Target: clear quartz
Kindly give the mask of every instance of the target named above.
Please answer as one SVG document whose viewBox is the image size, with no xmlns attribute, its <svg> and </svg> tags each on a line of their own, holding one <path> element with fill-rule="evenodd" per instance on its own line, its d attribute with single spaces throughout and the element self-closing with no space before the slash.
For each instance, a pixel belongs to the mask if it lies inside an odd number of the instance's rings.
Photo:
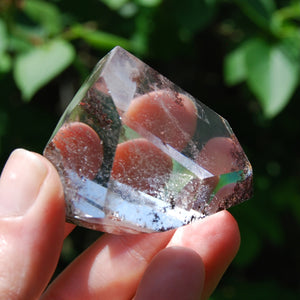
<svg viewBox="0 0 300 300">
<path fill-rule="evenodd" d="M 72 100 L 59 122 L 43 153 L 54 164 L 60 175 L 64 188 L 67 220 L 78 225 L 115 234 L 165 231 L 185 225 L 221 210 L 228 208 L 250 198 L 252 189 L 252 168 L 238 141 L 226 120 L 160 74 L 120 47 L 116 47 L 99 62 L 90 76 Z"/>
</svg>

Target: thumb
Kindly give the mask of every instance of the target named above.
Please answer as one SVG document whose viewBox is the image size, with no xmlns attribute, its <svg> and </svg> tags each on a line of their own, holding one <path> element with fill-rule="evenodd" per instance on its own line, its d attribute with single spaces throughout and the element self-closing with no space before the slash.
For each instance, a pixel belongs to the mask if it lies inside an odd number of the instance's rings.
<svg viewBox="0 0 300 300">
<path fill-rule="evenodd" d="M 64 212 L 63 190 L 57 173 L 53 166 L 43 157 L 28 151 L 19 149 L 12 153 L 2 173 L 0 180 L 0 291 L 0 299 L 37 299 L 48 283 L 55 269 L 63 242 L 65 217 Z"/>
</svg>

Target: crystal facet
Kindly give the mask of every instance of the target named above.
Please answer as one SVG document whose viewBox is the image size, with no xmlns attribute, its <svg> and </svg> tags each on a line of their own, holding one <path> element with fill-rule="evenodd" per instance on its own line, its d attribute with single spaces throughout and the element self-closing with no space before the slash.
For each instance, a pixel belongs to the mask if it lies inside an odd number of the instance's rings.
<svg viewBox="0 0 300 300">
<path fill-rule="evenodd" d="M 118 234 L 126 232 L 130 233 L 163 231 L 176 228 L 246 200 L 251 196 L 252 184 L 252 169 L 248 160 L 226 120 L 122 48 L 116 47 L 100 61 L 89 78 L 80 89 L 64 113 L 44 151 L 44 155 L 56 166 L 64 186 L 67 220 L 76 224 L 90 228 Z"/>
</svg>

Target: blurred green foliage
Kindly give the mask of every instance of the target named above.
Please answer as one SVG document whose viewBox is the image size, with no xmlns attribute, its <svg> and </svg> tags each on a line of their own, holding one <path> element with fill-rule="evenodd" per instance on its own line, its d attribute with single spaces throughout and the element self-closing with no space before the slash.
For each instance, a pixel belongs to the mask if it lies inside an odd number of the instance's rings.
<svg viewBox="0 0 300 300">
<path fill-rule="evenodd" d="M 300 30 L 300 0 L 188 0 L 184 1 L 160 0 L 89 0 L 85 2 L 66 0 L 0 0 L 0 157 L 2 167 L 12 149 L 19 147 L 41 152 L 55 126 L 60 114 L 97 61 L 112 47 L 119 45 L 134 53 L 160 72 L 225 117 L 232 126 L 253 165 L 255 174 L 255 186 L 253 199 L 231 210 L 240 225 L 242 241 L 239 253 L 211 299 L 298 299 L 300 291 L 300 254 L 299 235 L 300 213 L 300 161 L 298 143 L 300 128 L 299 124 L 300 94 L 299 86 Z M 66 241 L 59 267 L 62 268 L 96 238 L 100 234 L 78 228 Z"/>
<path fill-rule="evenodd" d="M 177 39 L 186 47 L 200 30 L 212 25 L 222 4 L 241 9 L 237 15 L 221 19 L 220 30 L 229 35 L 230 48 L 225 52 L 224 67 L 224 79 L 228 85 L 234 85 L 246 81 L 248 87 L 257 98 L 266 117 L 272 118 L 282 111 L 290 100 L 299 83 L 299 63 L 300 35 L 299 31 L 300 5 L 299 1 L 288 1 L 276 4 L 274 0 L 228 1 L 209 0 L 184 2 L 153 0 L 103 0 L 98 4 L 99 18 L 90 22 L 80 23 L 76 17 L 66 12 L 61 1 L 18 0 L 14 1 L 3 1 L 0 23 L 0 73 L 11 72 L 24 100 L 30 100 L 36 92 L 48 83 L 71 64 L 75 62 L 76 40 L 82 40 L 91 48 L 104 50 L 119 45 L 142 56 L 149 54 L 151 36 L 157 31 L 173 29 L 164 43 L 173 37 L 174 50 L 179 47 Z M 101 25 L 102 18 L 109 8 L 109 14 L 115 14 L 116 22 Z M 165 44 L 161 54 L 170 49 Z M 112 24 L 118 24 L 124 31 L 118 29 Z M 42 61 L 45 68 L 39 68 Z M 166 18 L 172 25 L 166 23 Z M 240 15 L 248 19 L 243 20 Z M 152 22 L 158 17 L 157 22 Z"/>
</svg>

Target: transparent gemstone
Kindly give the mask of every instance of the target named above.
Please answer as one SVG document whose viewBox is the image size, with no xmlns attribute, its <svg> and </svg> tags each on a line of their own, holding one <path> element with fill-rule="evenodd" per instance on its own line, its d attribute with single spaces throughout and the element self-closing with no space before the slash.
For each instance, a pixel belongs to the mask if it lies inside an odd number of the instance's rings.
<svg viewBox="0 0 300 300">
<path fill-rule="evenodd" d="M 120 47 L 116 47 L 99 62 L 91 75 L 78 92 L 64 113 L 44 151 L 44 155 L 54 164 L 60 175 L 64 188 L 67 220 L 79 225 L 116 234 L 163 231 L 179 227 L 249 199 L 252 189 L 252 171 L 251 166 L 239 143 L 226 120 L 138 59 Z"/>
</svg>

